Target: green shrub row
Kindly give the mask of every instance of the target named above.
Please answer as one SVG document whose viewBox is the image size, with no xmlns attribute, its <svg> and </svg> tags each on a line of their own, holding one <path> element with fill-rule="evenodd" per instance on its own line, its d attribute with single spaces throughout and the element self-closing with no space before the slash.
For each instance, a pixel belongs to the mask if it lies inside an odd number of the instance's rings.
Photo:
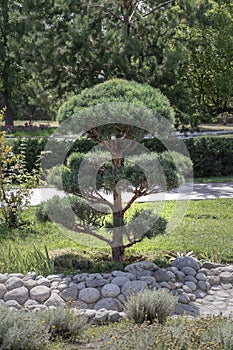
<svg viewBox="0 0 233 350">
<path fill-rule="evenodd" d="M 203 177 L 226 176 L 233 175 L 233 138 L 200 137 L 184 140 L 186 146 L 193 164 L 194 177 Z M 50 139 L 48 144 L 48 138 L 40 138 L 36 139 L 17 139 L 13 144 L 13 152 L 18 153 L 22 148 L 22 144 L 24 145 L 27 169 L 30 171 L 36 166 L 38 167 L 40 163 L 39 159 L 41 152 L 45 151 L 42 157 L 42 163 L 46 169 L 58 164 L 60 164 L 62 159 L 68 157 L 72 152 L 76 151 L 85 153 L 91 150 L 96 145 L 93 141 L 84 138 L 76 140 L 74 143 L 68 140 Z M 145 139 L 143 143 L 151 152 L 155 151 L 160 153 L 167 149 L 165 146 L 160 140 L 156 139 Z M 176 143 L 174 139 L 173 143 L 169 142 L 170 146 L 173 150 L 176 150 Z M 50 152 L 46 152 L 46 147 Z"/>
</svg>

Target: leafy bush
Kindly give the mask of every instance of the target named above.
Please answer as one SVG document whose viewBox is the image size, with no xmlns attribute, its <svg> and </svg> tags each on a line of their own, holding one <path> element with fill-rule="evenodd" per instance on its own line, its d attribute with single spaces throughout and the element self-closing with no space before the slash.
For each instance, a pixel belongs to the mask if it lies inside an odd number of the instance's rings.
<svg viewBox="0 0 233 350">
<path fill-rule="evenodd" d="M 4 305 L 0 305 L 0 346 L 1 350 L 43 350 L 47 347 L 50 336 L 48 326 L 42 322 L 40 318 L 34 313 L 27 312 L 24 310 L 13 310 L 3 304 Z"/>
<path fill-rule="evenodd" d="M 165 290 L 145 290 L 131 296 L 125 303 L 125 311 L 128 317 L 136 323 L 142 324 L 144 322 L 152 323 L 156 321 L 162 324 L 164 323 L 168 316 L 172 315 L 173 312 L 178 301 L 177 297 L 174 296 L 169 292 Z"/>
<path fill-rule="evenodd" d="M 205 177 L 224 176 L 233 175 L 233 159 L 232 155 L 233 151 L 233 138 L 207 137 L 200 137 L 183 140 L 189 153 L 193 166 L 194 177 Z M 153 139 L 145 139 L 142 143 L 151 151 L 161 153 L 167 150 L 162 142 L 156 138 Z M 172 148 L 174 152 L 176 148 L 175 142 Z M 185 160 L 181 162 L 185 165 Z M 181 163 L 178 161 L 179 165 Z"/>
<path fill-rule="evenodd" d="M 151 210 L 147 210 L 141 209 L 143 210 L 137 210 L 137 208 L 131 217 L 129 222 L 126 223 L 133 222 L 132 229 L 129 231 L 133 231 L 134 225 L 136 225 L 137 230 L 135 231 L 140 232 L 138 229 L 140 226 L 141 228 L 141 232 L 146 232 L 146 237 L 150 239 L 151 238 L 156 236 L 156 235 L 165 233 L 166 228 L 167 224 L 167 220 L 161 217 L 159 217 Z M 139 218 L 139 220 L 136 219 Z"/>
<path fill-rule="evenodd" d="M 19 138 L 15 140 L 14 141 L 12 145 L 12 152 L 17 155 L 21 153 L 22 148 L 24 149 L 25 159 L 25 165 L 26 169 L 30 172 L 34 169 L 39 169 L 41 152 L 43 151 L 47 141 L 47 138 Z"/>
<path fill-rule="evenodd" d="M 6 144 L 5 132 L 0 132 L 0 204 L 1 202 L 0 210 L 3 220 L 3 224 L 9 227 L 18 227 L 21 223 L 21 214 L 24 206 L 29 204 L 30 189 L 36 186 L 38 179 L 38 174 L 35 172 L 29 173 L 26 168 L 24 150 L 20 149 L 21 153 L 16 155 L 12 152 L 12 148 Z M 3 117 L 3 112 L 0 111 L 0 123 Z"/>
<path fill-rule="evenodd" d="M 233 138 L 228 138 L 205 137 L 201 138 L 194 138 L 185 140 L 186 146 L 190 154 L 193 164 L 194 177 L 205 177 L 224 176 L 233 175 Z"/>
<path fill-rule="evenodd" d="M 48 311 L 42 311 L 40 315 L 42 323 L 44 322 L 49 329 L 50 334 L 52 339 L 56 339 L 58 337 L 65 339 L 74 340 L 80 336 L 84 330 L 88 327 L 87 322 L 87 318 L 83 315 L 77 315 L 74 310 L 69 308 L 59 307 L 58 308 L 52 309 Z"/>
</svg>

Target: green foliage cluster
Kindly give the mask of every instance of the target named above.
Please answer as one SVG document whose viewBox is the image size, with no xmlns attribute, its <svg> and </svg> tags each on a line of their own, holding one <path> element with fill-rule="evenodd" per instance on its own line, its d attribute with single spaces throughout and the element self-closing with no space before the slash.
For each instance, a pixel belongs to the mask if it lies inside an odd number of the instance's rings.
<svg viewBox="0 0 233 350">
<path fill-rule="evenodd" d="M 233 159 L 232 155 L 233 151 L 233 138 L 225 138 L 205 137 L 200 138 L 193 138 L 184 141 L 188 150 L 193 163 L 194 178 L 195 177 L 226 176 L 233 174 Z"/>
<path fill-rule="evenodd" d="M 66 308 L 59 308 L 51 309 L 47 311 L 43 310 L 39 312 L 30 312 L 24 309 L 19 310 L 11 309 L 7 306 L 1 303 L 0 310 L 0 344 L 1 350 L 41 350 L 50 349 L 51 343 L 60 340 L 76 341 L 77 339 L 88 326 L 86 317 L 82 315 L 77 315 L 72 309 Z"/>
<path fill-rule="evenodd" d="M 144 106 L 153 111 L 160 114 L 172 123 L 174 120 L 174 112 L 168 100 L 161 92 L 146 84 L 140 84 L 133 81 L 128 81 L 121 79 L 112 79 L 110 80 L 95 86 L 91 89 L 89 88 L 84 90 L 78 95 L 72 97 L 60 107 L 57 117 L 60 123 L 61 122 L 70 117 L 85 107 L 90 107 L 99 104 L 107 104 L 115 102 L 124 103 L 129 103 L 136 106 Z"/>
<path fill-rule="evenodd" d="M 193 164 L 193 172 L 194 178 L 210 177 L 219 176 L 228 176 L 233 174 L 233 160 L 232 156 L 233 148 L 233 138 L 228 138 L 209 136 L 204 137 L 196 137 L 184 140 L 185 145 L 189 154 L 191 160 Z M 155 138 L 153 139 L 147 139 L 143 140 L 143 144 L 151 151 L 158 152 L 164 152 L 166 148 L 161 139 L 161 140 Z M 182 157 L 182 162 L 177 152 L 176 163 L 182 168 L 188 160 Z M 183 174 L 187 176 L 188 175 L 183 168 Z M 174 143 L 174 151 L 176 148 L 175 141 Z"/>
<path fill-rule="evenodd" d="M 153 290 L 145 290 L 137 294 L 131 295 L 125 303 L 125 311 L 129 319 L 133 320 L 136 323 L 141 324 L 145 322 L 150 324 L 156 322 L 163 324 L 169 316 L 173 314 L 175 307 L 179 299 L 166 290 Z"/>
<path fill-rule="evenodd" d="M 26 119 L 49 119 L 55 116 L 59 105 L 69 96 L 79 93 L 82 89 L 96 85 L 100 81 L 98 77 L 100 72 L 103 79 L 120 78 L 146 83 L 161 90 L 169 99 L 184 123 L 185 118 L 194 120 L 204 114 L 210 118 L 210 113 L 232 112 L 232 97 L 229 92 L 232 88 L 232 66 L 231 62 L 232 52 L 230 43 L 232 42 L 232 4 L 228 1 L 207 0 L 203 2 L 196 0 L 179 1 L 171 0 L 156 4 L 152 1 L 131 2 L 127 1 L 110 3 L 105 0 L 99 0 L 94 4 L 80 1 L 77 5 L 71 1 L 61 0 L 57 2 L 50 1 L 37 4 L 30 0 L 21 1 L 2 0 L 0 8 L 0 28 L 2 34 L 0 40 L 0 79 L 1 105 L 7 106 L 7 117 L 6 124 L 11 125 L 15 116 Z"/>
<path fill-rule="evenodd" d="M 12 148 L 12 152 L 17 155 L 22 153 L 21 152 L 22 148 L 24 149 L 24 157 L 25 164 L 27 171 L 32 172 L 34 168 L 39 170 L 41 153 L 44 150 L 47 140 L 46 138 L 18 138 L 11 142 Z"/>
<path fill-rule="evenodd" d="M 14 154 L 11 147 L 7 145 L 5 134 L 4 132 L 0 132 L 0 204 L 1 202 L 0 210 L 3 219 L 3 223 L 7 226 L 17 227 L 21 224 L 20 217 L 24 206 L 29 203 L 30 189 L 36 186 L 38 179 L 38 174 L 34 171 L 29 172 L 26 167 L 24 151 L 23 147 L 20 154 Z M 0 110 L 0 123 L 3 117 L 3 112 Z"/>
</svg>

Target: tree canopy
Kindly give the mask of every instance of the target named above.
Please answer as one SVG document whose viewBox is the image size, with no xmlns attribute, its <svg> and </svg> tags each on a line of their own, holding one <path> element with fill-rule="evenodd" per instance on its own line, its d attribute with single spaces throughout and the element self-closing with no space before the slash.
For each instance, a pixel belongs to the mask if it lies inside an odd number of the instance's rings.
<svg viewBox="0 0 233 350">
<path fill-rule="evenodd" d="M 103 79 L 121 78 L 148 84 L 155 88 L 159 88 L 169 99 L 178 117 L 196 116 L 200 117 L 205 116 L 209 118 L 223 112 L 232 113 L 232 37 L 232 3 L 228 0 L 187 0 L 127 1 L 129 0 L 113 1 L 100 0 L 92 2 L 56 0 L 52 1 L 32 1 L 0 0 L 0 11 L 1 46 L 0 55 L 0 102 L 2 107 L 6 106 L 6 124 L 12 124 L 14 119 L 54 118 L 59 107 L 67 98 L 99 83 L 100 71 Z"/>
</svg>

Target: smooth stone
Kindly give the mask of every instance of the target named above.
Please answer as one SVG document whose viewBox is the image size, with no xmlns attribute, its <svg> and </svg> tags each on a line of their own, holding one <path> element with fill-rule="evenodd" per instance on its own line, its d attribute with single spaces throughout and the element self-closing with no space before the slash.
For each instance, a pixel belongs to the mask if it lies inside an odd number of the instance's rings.
<svg viewBox="0 0 233 350">
<path fill-rule="evenodd" d="M 185 281 L 189 281 L 195 283 L 196 284 L 197 283 L 197 279 L 192 275 L 186 275 L 185 277 Z"/>
<path fill-rule="evenodd" d="M 135 294 L 146 289 L 147 287 L 147 283 L 145 281 L 141 281 L 140 280 L 136 281 L 132 281 L 128 282 L 123 285 L 121 290 L 122 294 L 123 294 L 127 297 L 128 297 L 133 294 Z"/>
<path fill-rule="evenodd" d="M 22 307 L 16 300 L 8 300 L 10 301 L 6 301 L 5 303 L 8 307 L 13 308 L 20 310 Z"/>
<path fill-rule="evenodd" d="M 24 281 L 24 285 L 27 289 L 31 289 L 35 287 L 37 284 L 37 282 L 33 279 L 29 278 L 31 279 L 26 279 L 28 280 Z"/>
<path fill-rule="evenodd" d="M 155 271 L 153 275 L 155 278 L 157 283 L 158 282 L 166 282 L 170 281 L 170 277 L 166 270 L 164 269 L 160 269 L 156 271 Z"/>
<path fill-rule="evenodd" d="M 176 259 L 172 262 L 172 266 L 176 267 L 180 270 L 181 270 L 186 267 L 190 267 L 197 271 L 198 270 L 199 270 L 201 265 L 199 261 L 196 259 L 192 257 L 186 256 L 182 257 L 180 257 Z"/>
<path fill-rule="evenodd" d="M 94 309 L 96 310 L 103 309 L 117 311 L 121 311 L 123 310 L 123 306 L 121 302 L 118 299 L 114 298 L 104 298 L 102 299 L 101 299 L 95 304 Z"/>
<path fill-rule="evenodd" d="M 98 289 L 92 288 L 84 288 L 86 289 L 82 289 L 79 293 L 79 299 L 84 302 L 88 304 L 97 302 L 100 298 L 100 293 Z"/>
<path fill-rule="evenodd" d="M 48 300 L 46 301 L 44 305 L 48 307 L 54 306 L 55 307 L 65 307 L 66 305 L 66 304 L 62 298 L 57 294 L 56 293 L 52 293 Z"/>
<path fill-rule="evenodd" d="M 222 283 L 232 283 L 233 281 L 233 274 L 231 272 L 225 271 L 226 272 L 221 272 L 219 276 L 221 280 Z"/>
<path fill-rule="evenodd" d="M 120 314 L 119 313 L 119 312 L 111 310 L 108 312 L 108 321 L 111 322 L 116 322 L 120 320 L 122 318 Z"/>
<path fill-rule="evenodd" d="M 72 286 L 74 287 L 70 287 L 64 290 L 60 293 L 61 298 L 68 302 L 69 301 L 76 301 L 78 297 L 78 290 L 77 286 Z"/>
<path fill-rule="evenodd" d="M 8 277 L 8 275 L 2 274 L 0 274 L 0 283 L 3 283 L 7 281 Z"/>
<path fill-rule="evenodd" d="M 22 279 L 24 278 L 24 274 L 18 273 L 13 273 L 9 274 L 9 277 L 16 277 Z"/>
<path fill-rule="evenodd" d="M 9 291 L 4 295 L 4 300 L 6 301 L 13 300 L 17 301 L 20 305 L 22 305 L 27 301 L 29 297 L 29 293 L 27 288 L 23 287 L 19 287 Z"/>
<path fill-rule="evenodd" d="M 198 285 L 197 283 L 198 288 L 204 291 L 208 291 L 210 288 L 210 284 L 209 282 L 200 280 L 199 282 L 198 280 Z"/>
<path fill-rule="evenodd" d="M 181 303 L 184 304 L 188 304 L 190 301 L 190 297 L 189 299 L 188 293 L 187 295 L 184 291 L 180 296 L 178 300 L 180 304 Z"/>
<path fill-rule="evenodd" d="M 114 278 L 113 278 L 111 282 L 113 284 L 115 284 L 119 286 L 120 287 L 124 285 L 126 283 L 130 281 L 129 278 L 128 278 L 124 276 L 119 276 Z"/>
<path fill-rule="evenodd" d="M 220 277 L 218 276 L 208 276 L 207 281 L 211 284 L 209 285 L 215 286 L 213 285 L 218 285 L 220 282 Z"/>
<path fill-rule="evenodd" d="M 21 287 L 25 284 L 24 283 L 21 278 L 15 277 L 10 277 L 5 283 L 5 285 L 8 291 Z"/>
<path fill-rule="evenodd" d="M 43 286 L 50 287 L 50 283 L 51 284 L 49 280 L 46 278 L 41 278 L 37 279 L 37 285 L 39 286 Z"/>
<path fill-rule="evenodd" d="M 121 292 L 120 287 L 114 284 L 105 284 L 101 290 L 101 295 L 102 293 L 103 297 L 109 298 L 107 297 L 113 298 L 118 296 Z"/>
<path fill-rule="evenodd" d="M 185 286 L 186 285 L 193 291 L 195 291 L 197 288 L 196 284 L 190 281 L 186 281 L 188 282 L 185 282 Z"/>
<path fill-rule="evenodd" d="M 200 280 L 205 281 L 206 279 L 206 275 L 203 273 L 197 273 L 197 275 L 195 276 L 197 280 Z"/>
<path fill-rule="evenodd" d="M 7 291 L 7 289 L 5 285 L 1 283 L 0 286 L 0 299 L 2 299 L 6 293 Z"/>
<path fill-rule="evenodd" d="M 39 302 L 44 302 L 49 298 L 51 294 L 51 290 L 46 286 L 40 285 L 42 286 L 37 286 L 31 289 L 30 292 L 30 298 Z"/>
<path fill-rule="evenodd" d="M 187 275 L 195 276 L 196 274 L 196 270 L 190 267 L 185 267 L 180 270 L 185 273 Z"/>
<path fill-rule="evenodd" d="M 202 264 L 202 268 L 205 268 L 210 270 L 211 269 L 212 269 L 223 266 L 223 265 L 215 263 L 209 262 L 205 262 Z"/>
<path fill-rule="evenodd" d="M 97 311 L 95 317 L 95 321 L 100 322 L 106 322 L 108 318 L 108 311 L 105 309 L 101 309 Z"/>
</svg>

